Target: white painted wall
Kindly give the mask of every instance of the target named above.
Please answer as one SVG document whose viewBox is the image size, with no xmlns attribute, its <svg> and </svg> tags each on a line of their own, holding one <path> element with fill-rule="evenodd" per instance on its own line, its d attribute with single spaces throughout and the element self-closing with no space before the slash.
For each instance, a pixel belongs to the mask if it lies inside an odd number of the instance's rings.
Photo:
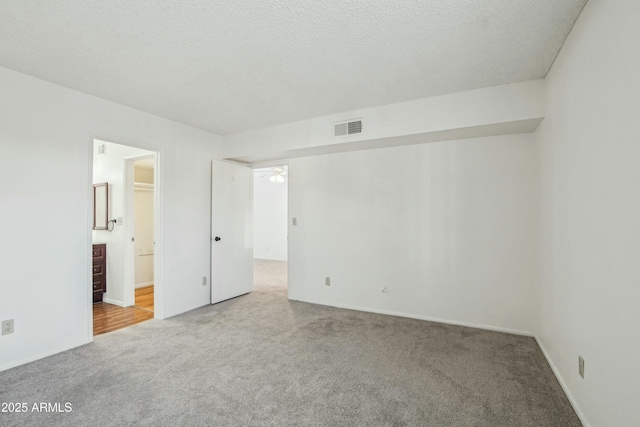
<svg viewBox="0 0 640 427">
<path fill-rule="evenodd" d="M 254 212 L 254 258 L 283 261 L 287 261 L 287 232 L 288 176 L 285 176 L 286 181 L 280 184 L 271 182 L 268 178 L 272 168 L 254 169 L 254 198 L 253 202 Z"/>
<path fill-rule="evenodd" d="M 587 4 L 548 75 L 546 85 L 546 118 L 537 133 L 540 167 L 539 275 L 536 335 L 586 422 L 594 426 L 639 426 L 640 422 L 639 401 L 640 367 L 637 362 L 640 351 L 640 141 L 640 50 L 637 45 L 640 38 L 640 2 L 623 0 L 591 0 Z M 585 379 L 578 376 L 578 354 L 585 358 Z"/>
<path fill-rule="evenodd" d="M 126 221 L 132 219 L 126 217 L 124 210 L 124 172 L 125 158 L 154 153 L 142 149 L 96 140 L 94 144 L 93 159 L 93 183 L 107 182 L 109 186 L 109 220 L 121 217 Z M 123 225 L 115 224 L 111 232 L 104 230 L 92 230 L 92 243 L 105 243 L 107 247 L 107 291 L 105 295 L 105 301 L 114 304 L 125 306 L 124 288 L 124 270 L 126 238 Z M 106 150 L 104 155 L 98 154 L 97 145 L 105 145 Z"/>
<path fill-rule="evenodd" d="M 91 341 L 89 276 L 91 231 L 90 216 L 92 193 L 90 165 L 92 160 L 91 147 L 95 136 L 113 141 L 135 143 L 159 149 L 163 173 L 161 185 L 164 204 L 161 227 L 164 238 L 164 252 L 162 256 L 164 291 L 162 302 L 155 310 L 167 317 L 207 304 L 210 297 L 210 287 L 201 285 L 201 276 L 209 276 L 210 161 L 219 155 L 220 140 L 218 136 L 59 86 L 6 69 L 0 68 L 0 219 L 4 225 L 0 242 L 0 319 L 15 319 L 15 334 L 0 337 L 0 370 L 86 343 Z"/>
<path fill-rule="evenodd" d="M 532 306 L 534 267 L 534 164 L 532 135 L 519 135 L 418 145 L 296 159 L 290 161 L 289 216 L 297 219 L 297 226 L 289 226 L 289 297 L 296 300 L 531 334 L 533 329 Z M 325 286 L 326 276 L 331 276 L 331 286 Z M 381 292 L 387 286 L 389 293 Z"/>
</svg>

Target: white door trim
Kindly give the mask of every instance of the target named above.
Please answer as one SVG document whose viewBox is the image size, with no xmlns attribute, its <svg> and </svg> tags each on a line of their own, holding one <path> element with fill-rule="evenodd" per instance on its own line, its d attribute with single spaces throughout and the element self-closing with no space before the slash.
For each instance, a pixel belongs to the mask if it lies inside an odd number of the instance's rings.
<svg viewBox="0 0 640 427">
<path fill-rule="evenodd" d="M 93 218 L 94 214 L 93 193 L 94 148 L 94 142 L 95 138 L 92 137 L 89 142 L 89 156 L 88 161 L 89 165 L 88 170 L 87 196 L 86 200 L 87 204 L 87 227 L 86 225 L 87 235 L 86 249 L 85 253 L 87 257 L 86 262 L 86 281 L 83 285 L 87 294 L 86 298 L 87 322 L 87 326 L 86 333 L 88 342 L 93 342 L 93 289 L 92 285 L 93 281 L 93 260 L 91 255 L 93 248 Z"/>
<path fill-rule="evenodd" d="M 94 140 L 99 140 L 142 149 L 155 153 L 155 161 L 154 180 L 155 184 L 154 205 L 154 233 L 155 237 L 154 262 L 154 319 L 164 319 L 164 279 L 163 268 L 164 238 L 163 234 L 164 194 L 164 180 L 163 175 L 164 149 L 153 145 L 142 143 L 111 135 L 98 132 L 90 132 L 88 156 L 89 165 L 88 169 L 87 200 L 87 253 L 86 273 L 87 281 L 85 286 L 87 294 L 87 337 L 89 342 L 93 342 L 93 291 L 91 286 L 92 280 L 92 258 L 88 255 L 92 252 L 93 194 L 94 144 Z"/>
</svg>

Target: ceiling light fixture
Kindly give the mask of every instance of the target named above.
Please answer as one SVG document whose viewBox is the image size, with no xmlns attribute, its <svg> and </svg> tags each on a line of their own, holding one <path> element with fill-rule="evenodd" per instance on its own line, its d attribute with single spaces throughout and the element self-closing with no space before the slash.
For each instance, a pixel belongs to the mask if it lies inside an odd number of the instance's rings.
<svg viewBox="0 0 640 427">
<path fill-rule="evenodd" d="M 271 172 L 269 176 L 269 180 L 274 183 L 278 183 L 279 184 L 284 183 L 285 179 L 284 177 L 287 173 L 285 169 L 278 167 L 274 167 Z"/>
</svg>

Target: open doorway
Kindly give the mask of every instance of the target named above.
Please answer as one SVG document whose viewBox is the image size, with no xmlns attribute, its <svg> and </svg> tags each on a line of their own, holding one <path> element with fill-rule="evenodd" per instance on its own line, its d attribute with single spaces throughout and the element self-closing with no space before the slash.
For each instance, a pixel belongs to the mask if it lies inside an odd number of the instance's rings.
<svg viewBox="0 0 640 427">
<path fill-rule="evenodd" d="M 253 225 L 254 239 L 254 289 L 266 291 L 282 291 L 286 296 L 287 288 L 288 231 L 288 169 L 286 165 L 282 165 L 273 167 L 254 169 L 253 197 L 254 221 Z"/>
<path fill-rule="evenodd" d="M 94 257 L 94 302 L 92 310 L 92 323 L 94 336 L 133 325 L 157 317 L 158 290 L 161 286 L 157 272 L 159 268 L 155 255 L 161 236 L 157 236 L 159 211 L 158 153 L 151 150 L 103 140 L 95 139 L 92 174 L 94 184 L 104 184 L 108 190 L 108 226 L 103 229 L 95 229 L 91 232 Z M 136 284 L 151 290 L 138 303 L 135 298 Z M 95 282 L 105 284 L 102 289 L 96 289 Z M 97 274 L 103 272 L 99 282 L 95 280 Z M 143 207 L 137 209 L 136 203 Z M 136 240 L 141 240 L 141 244 L 137 244 Z"/>
<path fill-rule="evenodd" d="M 134 266 L 134 307 L 152 312 L 154 311 L 154 204 L 155 182 L 154 178 L 155 164 L 155 155 L 140 158 L 128 159 L 133 162 L 134 172 L 134 180 L 133 184 L 134 190 L 133 210 L 134 226 L 133 230 L 134 244 L 133 262 Z"/>
</svg>

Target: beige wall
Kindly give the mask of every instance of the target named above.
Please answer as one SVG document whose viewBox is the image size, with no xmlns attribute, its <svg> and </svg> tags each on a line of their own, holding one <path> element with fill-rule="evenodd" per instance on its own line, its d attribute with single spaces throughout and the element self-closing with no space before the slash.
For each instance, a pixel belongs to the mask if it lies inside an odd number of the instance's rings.
<svg viewBox="0 0 640 427">
<path fill-rule="evenodd" d="M 149 164 L 152 160 L 136 160 L 134 170 L 134 180 L 136 184 L 134 191 L 134 219 L 135 223 L 134 228 L 135 233 L 134 254 L 134 279 L 135 287 L 141 287 L 153 284 L 154 280 L 154 237 L 153 233 L 154 215 L 154 170 L 153 166 Z"/>
<path fill-rule="evenodd" d="M 135 178 L 135 182 L 145 183 L 150 184 L 154 184 L 154 172 L 153 168 L 142 167 L 137 164 L 140 162 L 136 162 L 136 165 L 134 170 Z"/>
<path fill-rule="evenodd" d="M 134 248 L 135 270 L 135 287 L 148 286 L 153 283 L 154 251 L 153 220 L 154 192 L 152 188 L 136 188 L 134 192 L 135 240 Z"/>
</svg>

